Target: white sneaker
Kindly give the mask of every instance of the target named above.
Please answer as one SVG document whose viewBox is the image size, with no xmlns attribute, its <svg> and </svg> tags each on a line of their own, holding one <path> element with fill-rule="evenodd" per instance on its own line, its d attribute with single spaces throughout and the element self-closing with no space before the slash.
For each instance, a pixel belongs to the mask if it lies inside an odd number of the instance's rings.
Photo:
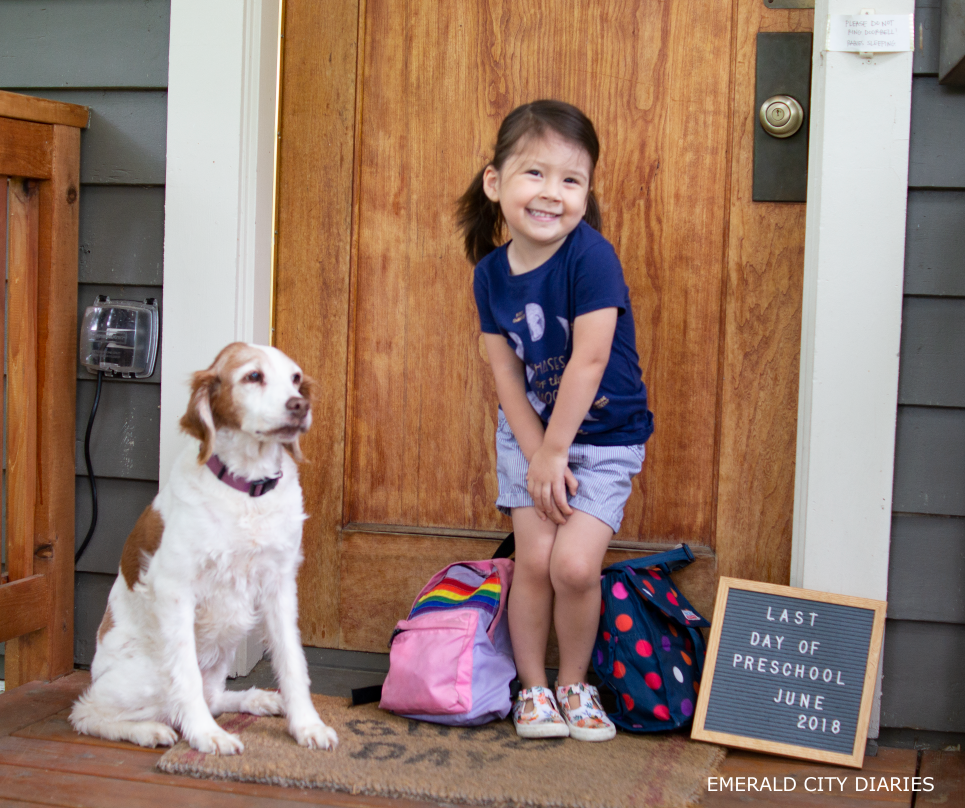
<svg viewBox="0 0 965 808">
<path fill-rule="evenodd" d="M 543 685 L 520 691 L 512 711 L 513 722 L 517 733 L 522 738 L 544 738 L 565 737 L 569 735 L 567 725 L 561 716 L 551 690 Z M 532 709 L 525 712 L 526 704 L 532 701 Z"/>
<path fill-rule="evenodd" d="M 602 707 L 597 688 L 584 682 L 556 688 L 556 695 L 562 716 L 569 730 L 569 736 L 582 741 L 604 741 L 612 739 L 616 734 L 616 728 Z M 570 696 L 579 695 L 580 703 L 578 707 L 570 707 Z"/>
</svg>

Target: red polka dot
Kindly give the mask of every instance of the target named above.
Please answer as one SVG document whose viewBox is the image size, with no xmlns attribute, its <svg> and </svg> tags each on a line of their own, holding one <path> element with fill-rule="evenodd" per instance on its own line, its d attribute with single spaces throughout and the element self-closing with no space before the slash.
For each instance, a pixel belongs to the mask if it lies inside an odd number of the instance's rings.
<svg viewBox="0 0 965 808">
<path fill-rule="evenodd" d="M 670 719 L 670 713 L 667 705 L 660 704 L 653 708 L 653 712 L 654 716 L 660 720 L 667 721 Z"/>
<path fill-rule="evenodd" d="M 604 616 L 605 610 L 605 603 L 601 601 L 600 613 L 602 617 L 603 614 Z"/>
<path fill-rule="evenodd" d="M 622 697 L 627 709 L 632 710 L 634 709 L 635 703 L 632 697 L 628 694 L 622 694 Z"/>
<path fill-rule="evenodd" d="M 687 666 L 692 665 L 692 661 L 690 656 L 687 654 L 681 651 L 681 656 L 686 664 L 689 665 Z"/>
<path fill-rule="evenodd" d="M 609 632 L 603 632 L 603 637 L 606 642 L 609 642 L 611 636 Z"/>
<path fill-rule="evenodd" d="M 695 691 L 695 692 L 699 693 L 699 683 L 696 681 L 693 682 L 693 687 Z"/>
<path fill-rule="evenodd" d="M 676 596 L 673 591 L 669 591 L 666 596 L 668 601 L 675 606 L 679 604 Z"/>
<path fill-rule="evenodd" d="M 660 688 L 662 684 L 662 680 L 659 674 L 651 672 L 646 674 L 644 678 L 646 683 L 651 689 L 655 690 Z"/>
<path fill-rule="evenodd" d="M 650 582 L 644 580 L 643 582 L 642 582 L 644 586 L 651 594 L 655 594 L 655 592 L 654 588 Z"/>
<path fill-rule="evenodd" d="M 648 571 L 650 575 L 652 578 L 659 580 L 661 577 L 660 573 L 654 570 L 650 570 Z"/>
<path fill-rule="evenodd" d="M 636 652 L 643 657 L 648 657 L 652 655 L 653 651 L 652 645 L 645 640 L 639 640 L 636 644 Z"/>
<path fill-rule="evenodd" d="M 625 677 L 626 669 L 623 663 L 617 661 L 614 663 L 613 676 L 618 679 Z"/>
<path fill-rule="evenodd" d="M 687 651 L 692 651 L 693 649 L 693 645 L 690 639 L 689 638 L 685 638 L 685 647 Z"/>
<path fill-rule="evenodd" d="M 633 619 L 627 614 L 619 614 L 615 620 L 615 625 L 617 629 L 623 632 L 629 631 L 633 625 Z"/>
</svg>

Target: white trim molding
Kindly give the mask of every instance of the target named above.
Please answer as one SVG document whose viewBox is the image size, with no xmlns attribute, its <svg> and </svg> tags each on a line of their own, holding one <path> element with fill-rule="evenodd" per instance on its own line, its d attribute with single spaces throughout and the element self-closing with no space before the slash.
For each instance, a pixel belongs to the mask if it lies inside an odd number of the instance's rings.
<svg viewBox="0 0 965 808">
<path fill-rule="evenodd" d="M 791 585 L 868 598 L 886 599 L 903 278 L 911 97 L 912 53 L 881 53 L 867 59 L 855 53 L 825 51 L 825 33 L 828 14 L 857 14 L 861 8 L 844 0 L 817 0 L 812 86 L 796 485 Z M 876 13 L 914 13 L 913 0 L 877 0 Z"/>
<path fill-rule="evenodd" d="M 187 405 L 189 373 L 208 366 L 223 346 L 236 340 L 269 344 L 276 101 L 280 0 L 171 0 L 165 207 L 163 365 L 161 383 L 159 484 L 165 484 L 176 456 L 188 441 L 177 425 Z M 247 675 L 265 652 L 258 631 L 241 642 L 230 675 Z"/>
<path fill-rule="evenodd" d="M 161 391 L 160 481 L 163 486 L 176 456 L 186 442 L 177 425 L 187 405 L 189 373 L 208 366 L 220 349 L 234 340 L 267 344 L 269 340 L 276 83 L 280 0 L 210 0 L 201 4 L 192 0 L 171 0 L 165 209 L 163 365 Z"/>
<path fill-rule="evenodd" d="M 858 15 L 865 7 L 856 0 L 817 0 L 815 11 L 798 430 L 791 584 L 809 589 L 886 600 L 888 572 L 903 279 L 913 52 L 881 53 L 870 56 L 825 50 L 829 15 Z M 914 0 L 875 0 L 874 14 L 913 14 Z M 877 708 L 868 734 L 877 738 Z"/>
</svg>

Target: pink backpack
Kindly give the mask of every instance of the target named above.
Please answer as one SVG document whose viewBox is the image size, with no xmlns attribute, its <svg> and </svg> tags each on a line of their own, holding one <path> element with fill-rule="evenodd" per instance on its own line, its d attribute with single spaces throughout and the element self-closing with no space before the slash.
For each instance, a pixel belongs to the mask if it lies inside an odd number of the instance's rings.
<svg viewBox="0 0 965 808">
<path fill-rule="evenodd" d="M 507 598 L 513 574 L 514 562 L 505 557 L 482 561 L 464 561 L 449 565 L 434 576 L 416 597 L 408 618 L 398 623 L 390 641 L 389 671 L 381 690 L 380 707 L 406 717 L 449 725 L 470 726 L 505 718 L 511 709 L 510 686 L 516 675 L 506 615 Z"/>
</svg>

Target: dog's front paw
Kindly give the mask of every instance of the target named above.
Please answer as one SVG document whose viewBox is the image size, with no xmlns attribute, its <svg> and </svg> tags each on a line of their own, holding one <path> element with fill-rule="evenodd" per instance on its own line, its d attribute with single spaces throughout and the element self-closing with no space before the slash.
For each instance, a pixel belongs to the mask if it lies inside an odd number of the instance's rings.
<svg viewBox="0 0 965 808">
<path fill-rule="evenodd" d="M 208 754 L 229 755 L 238 754 L 242 752 L 244 748 L 243 743 L 236 735 L 230 734 L 218 728 L 209 732 L 201 732 L 189 739 L 190 745 L 197 750 Z"/>
<path fill-rule="evenodd" d="M 290 729 L 291 734 L 300 746 L 304 746 L 311 749 L 321 749 L 325 750 L 337 748 L 338 740 L 336 732 L 319 720 L 319 721 L 307 724 L 291 724 Z"/>
<path fill-rule="evenodd" d="M 152 748 L 159 746 L 171 746 L 177 742 L 178 736 L 174 729 L 164 724 L 153 721 L 135 722 L 127 738 L 140 746 Z"/>
</svg>

